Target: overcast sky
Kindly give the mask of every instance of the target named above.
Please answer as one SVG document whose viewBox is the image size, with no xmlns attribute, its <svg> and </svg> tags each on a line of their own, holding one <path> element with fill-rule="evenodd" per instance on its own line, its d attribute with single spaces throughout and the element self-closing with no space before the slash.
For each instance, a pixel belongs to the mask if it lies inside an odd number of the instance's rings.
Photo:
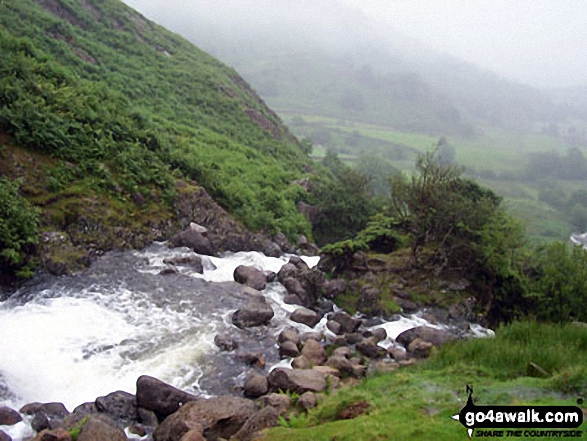
<svg viewBox="0 0 587 441">
<path fill-rule="evenodd" d="M 314 0 L 310 1 L 292 0 L 272 0 L 270 9 L 266 0 L 125 0 L 125 2 L 155 21 L 164 16 L 183 21 L 183 27 L 197 16 L 206 15 L 208 19 L 217 11 L 219 20 L 255 20 L 261 25 L 276 24 L 288 18 L 296 20 L 292 5 L 303 6 L 306 14 L 316 13 L 326 25 L 327 20 L 341 20 L 349 13 L 349 21 L 361 13 L 399 31 L 407 36 L 420 40 L 424 45 L 441 52 L 446 52 L 511 79 L 537 86 L 567 86 L 587 84 L 587 0 Z M 227 14 L 226 5 L 240 8 L 233 14 Z M 281 3 L 288 14 L 275 14 Z M 334 5 L 341 7 L 334 13 L 325 12 Z M 168 20 L 164 25 L 171 27 Z"/>
</svg>

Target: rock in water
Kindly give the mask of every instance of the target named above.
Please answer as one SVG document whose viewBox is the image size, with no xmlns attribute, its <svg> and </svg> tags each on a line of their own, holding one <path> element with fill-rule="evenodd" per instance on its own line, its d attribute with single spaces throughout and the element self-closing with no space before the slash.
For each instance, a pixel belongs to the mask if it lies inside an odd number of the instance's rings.
<svg viewBox="0 0 587 441">
<path fill-rule="evenodd" d="M 8 407 L 0 407 L 0 425 L 4 425 L 11 426 L 16 424 L 23 420 L 18 412 Z"/>
<path fill-rule="evenodd" d="M 212 245 L 209 239 L 193 229 L 189 228 L 172 237 L 169 242 L 172 247 L 186 247 L 192 249 L 196 254 L 213 255 L 214 253 Z"/>
<path fill-rule="evenodd" d="M 129 393 L 122 391 L 117 391 L 102 397 L 98 397 L 95 401 L 96 407 L 99 412 L 107 414 L 116 420 L 121 420 L 128 422 L 137 421 L 138 416 L 137 411 L 137 401 L 135 396 Z"/>
<path fill-rule="evenodd" d="M 304 324 L 312 328 L 320 322 L 320 318 L 317 313 L 309 309 L 305 308 L 299 308 L 292 312 L 290 318 L 291 320 L 300 323 Z"/>
<path fill-rule="evenodd" d="M 186 392 L 184 392 L 155 378 L 145 375 L 137 378 L 137 392 L 136 397 L 138 406 L 145 409 L 155 412 L 160 419 L 167 417 L 178 410 L 182 404 L 189 402 L 198 400 L 199 398 Z"/>
<path fill-rule="evenodd" d="M 417 327 L 407 330 L 399 334 L 396 341 L 407 348 L 411 342 L 417 338 L 430 343 L 435 346 L 439 346 L 454 338 L 451 334 L 444 330 L 425 326 L 417 326 Z"/>
<path fill-rule="evenodd" d="M 267 303 L 263 297 L 251 299 L 245 306 L 240 308 L 233 314 L 232 319 L 233 324 L 241 329 L 256 326 L 267 325 L 274 316 L 274 312 L 271 306 Z"/>
<path fill-rule="evenodd" d="M 260 270 L 254 267 L 250 266 L 240 265 L 235 269 L 234 274 L 234 279 L 237 283 L 241 283 L 246 285 L 256 290 L 261 291 L 266 288 L 267 280 L 265 274 Z"/>
</svg>

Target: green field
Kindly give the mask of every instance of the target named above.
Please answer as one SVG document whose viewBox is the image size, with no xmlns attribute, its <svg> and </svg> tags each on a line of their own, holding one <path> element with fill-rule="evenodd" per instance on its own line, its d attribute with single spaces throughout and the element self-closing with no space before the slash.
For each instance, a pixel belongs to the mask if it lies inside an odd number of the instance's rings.
<svg viewBox="0 0 587 441">
<path fill-rule="evenodd" d="M 418 366 L 403 368 L 391 373 L 374 375 L 355 387 L 343 388 L 326 396 L 317 409 L 311 410 L 307 416 L 298 416 L 282 422 L 282 427 L 270 430 L 263 438 L 268 441 L 302 441 L 423 440 L 450 441 L 467 439 L 466 429 L 451 417 L 459 412 L 467 400 L 466 385 L 473 386 L 475 405 L 553 405 L 576 406 L 578 398 L 587 392 L 587 368 L 583 362 L 587 356 L 587 329 L 569 325 L 561 326 L 530 323 L 517 323 L 497 331 L 496 337 L 457 343 L 441 349 L 435 356 Z M 353 419 L 341 419 L 342 410 L 359 402 L 368 403 L 369 407 L 366 413 Z M 547 372 L 544 378 L 532 377 L 527 365 L 531 362 L 540 366 Z M 584 437 L 570 437 L 566 439 L 585 439 L 587 435 L 587 421 L 580 428 Z M 518 439 L 531 440 L 545 438 L 523 437 Z"/>
<path fill-rule="evenodd" d="M 454 148 L 456 162 L 466 167 L 481 184 L 494 190 L 505 199 L 505 204 L 511 213 L 523 221 L 530 239 L 539 241 L 566 240 L 572 231 L 567 214 L 539 200 L 540 190 L 545 183 L 540 179 L 530 181 L 523 176 L 529 153 L 542 152 L 556 152 L 563 155 L 571 146 L 559 139 L 540 133 L 518 134 L 494 128 L 485 128 L 474 138 L 446 136 L 447 143 Z M 324 144 L 315 145 L 312 157 L 318 160 L 325 156 L 327 149 L 334 149 L 343 161 L 352 165 L 362 154 L 373 153 L 379 155 L 404 172 L 412 172 L 417 154 L 433 149 L 440 138 L 420 133 L 406 133 L 384 126 L 312 115 L 296 115 L 285 112 L 283 118 L 298 136 L 329 140 Z M 555 180 L 553 184 L 567 197 L 575 191 L 585 188 L 587 182 Z M 354 140 L 349 145 L 349 138 Z"/>
</svg>

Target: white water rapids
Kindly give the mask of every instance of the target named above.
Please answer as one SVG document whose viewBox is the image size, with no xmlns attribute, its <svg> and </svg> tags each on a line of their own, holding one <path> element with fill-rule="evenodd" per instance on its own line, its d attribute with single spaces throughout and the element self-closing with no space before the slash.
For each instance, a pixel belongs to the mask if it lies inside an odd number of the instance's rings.
<svg viewBox="0 0 587 441">
<path fill-rule="evenodd" d="M 117 390 L 135 393 L 137 377 L 146 374 L 190 392 L 217 394 L 235 392 L 249 368 L 236 360 L 234 354 L 221 353 L 212 341 L 217 333 L 234 336 L 245 350 L 257 350 L 263 353 L 269 365 L 279 362 L 275 338 L 285 326 L 294 326 L 303 331 L 311 331 L 307 326 L 289 321 L 289 314 L 298 307 L 282 303 L 285 290 L 279 283 L 271 283 L 263 292 L 276 313 L 269 327 L 240 330 L 231 324 L 231 315 L 246 299 L 237 285 L 232 283 L 234 269 L 239 265 L 250 265 L 277 273 L 288 257 L 272 258 L 253 252 L 231 254 L 221 258 L 204 257 L 204 274 L 198 274 L 188 267 L 178 266 L 179 274 L 159 275 L 160 271 L 168 266 L 162 260 L 172 257 L 194 255 L 187 249 L 169 249 L 162 244 L 155 244 L 141 252 L 109 253 L 101 258 L 84 274 L 70 277 L 52 278 L 25 287 L 0 305 L 0 404 L 16 409 L 30 402 L 63 402 L 70 412 L 77 406 Z M 379 325 L 394 339 L 402 331 L 428 322 L 415 316 Z M 16 426 L 0 428 L 16 439 L 27 437 L 26 426 L 22 423 Z M 316 329 L 327 333 L 324 318 Z M 317 258 L 305 258 L 311 266 L 317 264 Z M 382 345 L 392 345 L 390 338 Z"/>
</svg>

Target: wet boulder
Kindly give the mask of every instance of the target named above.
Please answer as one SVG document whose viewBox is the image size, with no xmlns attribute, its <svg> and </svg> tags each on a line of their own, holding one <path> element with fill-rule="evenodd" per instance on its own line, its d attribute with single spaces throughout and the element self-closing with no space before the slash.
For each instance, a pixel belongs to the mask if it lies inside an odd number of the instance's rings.
<svg viewBox="0 0 587 441">
<path fill-rule="evenodd" d="M 336 335 L 340 335 L 342 334 L 341 329 L 341 324 L 334 320 L 328 320 L 326 324 L 327 328 Z"/>
<path fill-rule="evenodd" d="M 205 255 L 213 255 L 214 251 L 211 243 L 209 239 L 194 229 L 189 228 L 173 236 L 169 241 L 170 247 L 186 247 L 192 249 L 195 253 Z"/>
<path fill-rule="evenodd" d="M 233 276 L 234 276 L 234 280 L 238 283 L 244 284 L 256 290 L 261 291 L 265 288 L 267 284 L 267 280 L 265 274 L 260 270 L 254 267 L 250 266 L 240 265 L 235 270 Z"/>
<path fill-rule="evenodd" d="M 232 321 L 234 325 L 242 329 L 257 326 L 267 325 L 274 316 L 274 312 L 271 306 L 266 301 L 264 297 L 258 296 L 258 297 L 250 299 L 246 305 L 238 309 L 232 316 Z"/>
<path fill-rule="evenodd" d="M 277 277 L 278 281 L 282 284 L 284 284 L 285 280 L 289 278 L 295 279 L 296 274 L 297 270 L 296 266 L 291 263 L 286 263 L 288 264 L 283 265 L 279 271 L 278 270 Z"/>
<path fill-rule="evenodd" d="M 377 341 L 374 337 L 370 337 L 363 340 L 356 345 L 357 351 L 363 355 L 370 358 L 375 358 L 383 356 L 387 354 L 386 350 L 377 345 Z"/>
<path fill-rule="evenodd" d="M 293 357 L 297 357 L 301 354 L 295 342 L 288 340 L 285 341 L 280 343 L 279 344 L 279 353 L 280 357 L 284 358 Z"/>
<path fill-rule="evenodd" d="M 192 255 L 188 256 L 181 256 L 170 258 L 164 259 L 163 263 L 170 265 L 177 266 L 184 266 L 189 267 L 198 273 L 203 274 L 204 271 L 202 258 L 197 255 Z"/>
<path fill-rule="evenodd" d="M 252 351 L 250 352 L 244 352 L 236 354 L 236 359 L 248 365 L 254 366 L 260 368 L 265 367 L 266 363 L 263 353 L 259 352 Z"/>
<path fill-rule="evenodd" d="M 234 339 L 228 336 L 217 334 L 214 338 L 214 342 L 217 347 L 222 351 L 230 351 L 234 350 L 238 348 L 238 342 Z"/>
<path fill-rule="evenodd" d="M 0 425 L 12 426 L 18 423 L 24 418 L 20 415 L 17 411 L 5 406 L 0 407 Z"/>
<path fill-rule="evenodd" d="M 249 375 L 245 381 L 243 389 L 244 389 L 244 395 L 249 398 L 257 398 L 263 395 L 267 394 L 269 387 L 267 378 L 259 373 L 254 372 Z"/>
<path fill-rule="evenodd" d="M 137 379 L 137 391 L 136 395 L 137 405 L 142 408 L 153 411 L 161 420 L 175 412 L 185 403 L 200 399 L 196 396 L 180 390 L 157 379 L 149 376 L 143 375 Z"/>
<path fill-rule="evenodd" d="M 307 294 L 299 281 L 293 277 L 286 277 L 282 283 L 289 295 L 294 294 L 301 298 Z"/>
<path fill-rule="evenodd" d="M 283 254 L 283 252 L 279 245 L 276 243 L 271 241 L 267 241 L 264 245 L 262 251 L 262 253 L 266 255 L 266 256 L 278 258 Z"/>
<path fill-rule="evenodd" d="M 283 300 L 285 304 L 303 306 L 303 302 L 302 301 L 297 295 L 293 294 L 289 294 L 285 296 Z"/>
<path fill-rule="evenodd" d="M 290 319 L 295 322 L 304 324 L 312 328 L 316 326 L 320 322 L 321 318 L 319 317 L 317 313 L 309 309 L 301 307 L 303 308 L 299 308 L 292 312 Z"/>
<path fill-rule="evenodd" d="M 129 393 L 122 391 L 116 391 L 105 396 L 99 397 L 95 400 L 96 408 L 100 413 L 104 413 L 116 420 L 121 420 L 128 423 L 137 421 L 138 417 L 137 410 L 137 401 L 135 396 Z"/>
<path fill-rule="evenodd" d="M 341 333 L 352 333 L 359 328 L 361 324 L 361 320 L 352 318 L 348 313 L 342 311 L 338 311 L 338 312 L 331 314 L 329 318 L 337 322 L 341 325 Z"/>
<path fill-rule="evenodd" d="M 448 332 L 442 329 L 438 329 L 427 326 L 418 326 L 400 333 L 396 339 L 397 342 L 407 348 L 411 342 L 417 338 L 430 343 L 435 346 L 440 346 L 450 340 L 456 338 Z"/>
<path fill-rule="evenodd" d="M 286 328 L 279 334 L 278 339 L 278 343 L 281 343 L 285 341 L 291 341 L 295 343 L 296 344 L 298 344 L 300 340 L 300 336 L 299 331 L 295 328 Z"/>
<path fill-rule="evenodd" d="M 207 441 L 222 439 L 228 439 L 236 433 L 242 427 L 246 420 L 256 413 L 257 409 L 256 405 L 251 401 L 243 398 L 223 396 L 191 402 L 184 405 L 176 412 L 165 420 L 153 433 L 153 440 L 158 441 L 177 441 L 191 430 L 199 431 Z"/>
</svg>

